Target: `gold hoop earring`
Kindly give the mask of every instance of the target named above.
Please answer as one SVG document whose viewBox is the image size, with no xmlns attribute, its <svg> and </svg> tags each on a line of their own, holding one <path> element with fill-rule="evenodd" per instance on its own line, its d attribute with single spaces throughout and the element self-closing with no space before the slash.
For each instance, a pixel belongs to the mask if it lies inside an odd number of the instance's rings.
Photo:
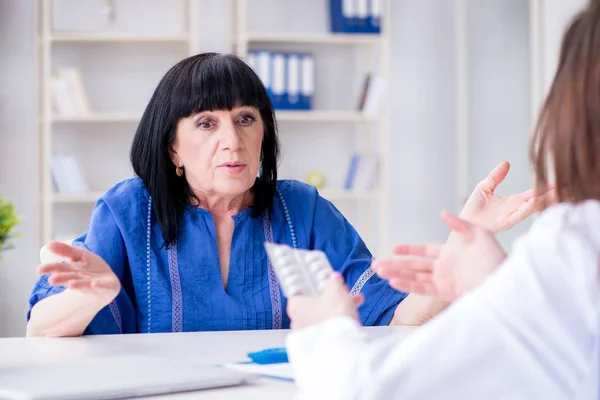
<svg viewBox="0 0 600 400">
<path fill-rule="evenodd" d="M 182 176 L 184 171 L 183 168 L 183 167 L 176 166 L 176 170 L 175 171 L 177 176 L 180 177 Z"/>
</svg>

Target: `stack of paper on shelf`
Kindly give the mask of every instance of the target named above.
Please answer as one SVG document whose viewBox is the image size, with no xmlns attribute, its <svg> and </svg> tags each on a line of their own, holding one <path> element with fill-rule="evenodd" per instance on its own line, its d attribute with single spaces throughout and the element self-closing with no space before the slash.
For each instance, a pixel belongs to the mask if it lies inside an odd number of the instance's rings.
<svg viewBox="0 0 600 400">
<path fill-rule="evenodd" d="M 52 157 L 51 164 L 51 171 L 55 192 L 62 194 L 83 194 L 88 192 L 89 190 L 87 183 L 79 166 L 74 156 L 69 156 L 57 155 Z"/>
<path fill-rule="evenodd" d="M 83 116 L 91 114 L 91 110 L 85 90 L 81 73 L 78 68 L 66 67 L 55 71 L 51 79 L 52 110 L 54 115 L 67 116 Z"/>
</svg>

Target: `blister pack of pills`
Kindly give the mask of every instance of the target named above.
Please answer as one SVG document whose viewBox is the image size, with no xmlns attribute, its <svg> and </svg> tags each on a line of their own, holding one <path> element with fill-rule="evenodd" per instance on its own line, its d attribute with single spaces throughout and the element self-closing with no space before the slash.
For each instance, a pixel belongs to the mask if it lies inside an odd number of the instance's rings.
<svg viewBox="0 0 600 400">
<path fill-rule="evenodd" d="M 301 294 L 304 295 L 316 295 L 322 292 L 325 283 L 328 279 L 333 271 L 333 269 L 324 251 L 295 249 L 287 245 L 267 242 L 265 246 L 267 254 L 285 296 L 288 297 Z"/>
</svg>

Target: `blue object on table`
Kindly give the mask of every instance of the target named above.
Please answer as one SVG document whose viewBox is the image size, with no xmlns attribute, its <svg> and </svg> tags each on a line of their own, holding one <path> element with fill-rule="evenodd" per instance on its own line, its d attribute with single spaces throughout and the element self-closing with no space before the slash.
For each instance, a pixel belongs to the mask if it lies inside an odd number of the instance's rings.
<svg viewBox="0 0 600 400">
<path fill-rule="evenodd" d="M 248 353 L 248 357 L 256 364 L 269 364 L 284 363 L 289 362 L 287 353 L 285 348 L 272 348 L 257 352 Z"/>
</svg>

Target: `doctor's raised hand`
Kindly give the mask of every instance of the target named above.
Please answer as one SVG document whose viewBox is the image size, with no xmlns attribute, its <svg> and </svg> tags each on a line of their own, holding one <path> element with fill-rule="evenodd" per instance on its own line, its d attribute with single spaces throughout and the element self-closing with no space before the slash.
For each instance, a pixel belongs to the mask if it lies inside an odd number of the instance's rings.
<svg viewBox="0 0 600 400">
<path fill-rule="evenodd" d="M 478 184 L 467 200 L 461 212 L 460 217 L 474 224 L 487 229 L 495 233 L 508 230 L 524 220 L 531 215 L 537 213 L 547 206 L 556 202 L 556 191 L 553 185 L 549 186 L 546 191 L 542 192 L 531 189 L 522 193 L 508 196 L 499 196 L 495 192 L 500 183 L 505 179 L 510 169 L 510 163 L 504 160 L 494 168 L 485 179 Z"/>
<path fill-rule="evenodd" d="M 551 184 L 543 192 L 532 189 L 516 195 L 500 196 L 495 192 L 499 184 L 506 178 L 511 165 L 506 161 L 499 164 L 491 171 L 487 177 L 478 184 L 467 200 L 460 214 L 460 218 L 482 229 L 487 230 L 489 234 L 508 230 L 531 215 L 556 201 L 556 190 Z M 416 268 L 422 263 L 428 264 L 439 257 L 439 246 L 396 246 L 393 251 L 397 254 L 402 255 L 414 251 L 416 256 L 427 257 L 420 259 L 380 259 L 372 265 L 378 268 L 383 262 L 386 266 L 385 275 L 380 275 L 390 281 L 390 286 L 398 290 L 403 286 L 397 285 L 396 274 L 399 279 L 405 279 L 407 271 Z M 399 313 L 392 323 L 400 325 L 416 325 L 424 323 L 436 315 L 448 306 L 449 301 L 438 296 L 420 296 L 424 291 L 415 290 L 410 292 L 411 296 L 398 308 L 411 306 L 405 313 Z M 465 238 L 456 238 L 457 233 L 453 232 L 447 240 L 447 244 L 464 245 Z M 448 224 L 448 216 L 444 219 Z"/>
</svg>

